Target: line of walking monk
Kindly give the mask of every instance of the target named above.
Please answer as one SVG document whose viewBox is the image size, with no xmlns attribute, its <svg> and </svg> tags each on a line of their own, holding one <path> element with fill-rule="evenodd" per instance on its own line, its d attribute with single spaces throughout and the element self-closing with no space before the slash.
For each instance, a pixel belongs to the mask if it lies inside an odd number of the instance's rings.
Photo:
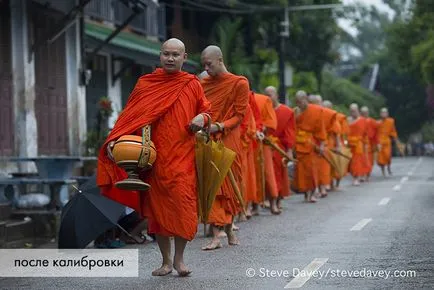
<svg viewBox="0 0 434 290">
<path fill-rule="evenodd" d="M 390 175 L 391 151 L 391 139 L 397 138 L 393 119 L 388 117 L 387 109 L 382 109 L 380 122 L 370 118 L 367 106 L 360 110 L 356 104 L 351 105 L 349 117 L 335 111 L 332 104 L 315 95 L 309 95 L 303 91 L 296 92 L 294 109 L 279 103 L 276 89 L 269 85 L 262 94 L 251 91 L 247 78 L 232 74 L 226 68 L 221 50 L 216 46 L 209 46 L 202 52 L 201 59 L 205 72 L 199 78 L 182 71 L 182 65 L 187 57 L 184 44 L 178 39 L 170 39 L 162 45 L 160 57 L 161 67 L 152 73 L 140 77 L 126 105 L 99 154 L 97 181 L 104 195 L 134 209 L 148 220 L 148 232 L 155 234 L 162 256 L 162 265 L 151 274 L 155 276 L 164 276 L 176 270 L 180 276 L 188 276 L 192 271 L 184 264 L 184 251 L 187 242 L 194 238 L 198 229 L 197 204 L 197 193 L 194 150 L 195 132 L 203 128 L 211 120 L 210 133 L 237 154 L 232 169 L 235 179 L 241 190 L 246 206 L 244 214 L 229 180 L 225 180 L 212 206 L 208 221 L 213 238 L 202 250 L 214 250 L 222 247 L 221 239 L 228 238 L 228 245 L 236 245 L 240 243 L 235 234 L 235 217 L 244 220 L 259 214 L 259 207 L 268 203 L 271 213 L 277 215 L 281 213 L 281 200 L 290 196 L 290 188 L 303 193 L 307 202 L 316 202 L 318 197 L 327 197 L 327 191 L 339 188 L 339 181 L 346 173 L 337 173 L 326 159 L 331 150 L 338 153 L 347 145 L 351 149 L 352 157 L 349 168 L 355 186 L 368 179 L 374 163 L 374 152 L 378 152 L 377 162 L 382 168 L 384 175 L 386 166 Z M 152 139 L 157 149 L 157 157 L 152 170 L 141 175 L 143 180 L 151 185 L 151 189 L 145 192 L 124 191 L 116 188 L 114 184 L 128 175 L 114 163 L 111 151 L 117 138 L 123 135 L 136 133 L 146 125 L 152 125 Z M 288 172 L 288 163 L 296 157 L 294 175 L 291 185 Z M 175 253 L 172 260 L 170 237 L 174 237 Z M 275 151 L 270 144 L 281 149 Z"/>
</svg>

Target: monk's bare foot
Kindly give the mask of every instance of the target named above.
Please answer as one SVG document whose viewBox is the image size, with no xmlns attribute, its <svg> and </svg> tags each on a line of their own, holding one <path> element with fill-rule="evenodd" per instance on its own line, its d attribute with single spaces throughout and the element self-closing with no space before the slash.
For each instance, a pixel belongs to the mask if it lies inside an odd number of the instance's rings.
<svg viewBox="0 0 434 290">
<path fill-rule="evenodd" d="M 222 230 L 220 231 L 219 232 L 217 237 L 220 238 L 226 238 L 227 237 L 226 233 Z"/>
<path fill-rule="evenodd" d="M 174 262 L 173 268 L 177 271 L 179 276 L 181 277 L 185 277 L 191 274 L 192 272 L 193 271 L 189 270 L 185 264 L 181 262 L 182 263 L 175 264 Z"/>
<path fill-rule="evenodd" d="M 267 199 L 265 202 L 264 200 L 263 207 L 266 208 L 270 208 L 270 203 Z"/>
<path fill-rule="evenodd" d="M 271 213 L 274 215 L 279 215 L 281 212 L 278 208 L 277 206 L 272 206 L 270 209 Z"/>
<path fill-rule="evenodd" d="M 239 214 L 238 220 L 239 222 L 243 222 L 247 221 L 247 217 L 244 213 L 240 213 L 242 214 Z"/>
<path fill-rule="evenodd" d="M 235 233 L 231 232 L 233 233 L 228 233 L 228 244 L 231 245 L 239 245 L 240 243 L 240 242 L 236 236 Z"/>
<path fill-rule="evenodd" d="M 251 212 L 251 215 L 254 216 L 258 216 L 259 214 L 259 212 L 257 208 L 255 210 L 254 208 Z"/>
<path fill-rule="evenodd" d="M 171 265 L 164 264 L 159 268 L 157 269 L 152 272 L 152 276 L 165 276 L 171 273 L 173 269 Z"/>
<path fill-rule="evenodd" d="M 232 224 L 232 231 L 238 231 L 240 228 L 234 224 Z"/>
<path fill-rule="evenodd" d="M 360 186 L 360 182 L 358 180 L 354 180 L 352 184 L 354 186 Z"/>
<path fill-rule="evenodd" d="M 309 193 L 308 194 L 308 202 L 311 203 L 316 203 L 317 201 L 316 197 L 315 199 L 315 194 L 311 192 Z"/>
<path fill-rule="evenodd" d="M 212 241 L 205 246 L 201 248 L 203 249 L 201 250 L 214 250 L 222 247 L 221 243 L 219 239 L 212 239 L 214 240 L 210 240 Z"/>
<path fill-rule="evenodd" d="M 327 197 L 328 196 L 327 192 L 322 192 L 321 194 L 320 192 L 320 197 L 323 198 Z"/>
<path fill-rule="evenodd" d="M 251 210 L 249 209 L 251 208 L 247 208 L 246 211 L 246 218 L 249 219 L 251 218 L 252 214 Z"/>
<path fill-rule="evenodd" d="M 283 208 L 281 200 L 282 202 L 283 198 L 279 198 L 277 201 L 277 208 L 280 210 Z"/>
</svg>

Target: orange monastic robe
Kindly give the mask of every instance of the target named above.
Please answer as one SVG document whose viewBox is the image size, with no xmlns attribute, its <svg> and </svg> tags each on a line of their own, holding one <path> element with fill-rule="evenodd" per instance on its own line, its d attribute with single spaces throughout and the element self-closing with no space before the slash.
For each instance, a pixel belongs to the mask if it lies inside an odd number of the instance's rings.
<svg viewBox="0 0 434 290">
<path fill-rule="evenodd" d="M 376 149 L 377 143 L 378 145 L 377 136 L 377 129 L 378 125 L 375 119 L 367 117 L 366 120 L 368 143 L 368 173 L 370 174 L 372 171 L 374 163 L 374 153 Z"/>
<path fill-rule="evenodd" d="M 337 115 L 337 119 L 340 126 L 340 131 L 341 143 L 344 144 L 349 132 L 349 125 L 347 120 L 347 116 L 341 113 L 338 113 Z"/>
<path fill-rule="evenodd" d="M 388 117 L 386 119 L 378 121 L 378 141 L 381 146 L 380 152 L 378 153 L 377 160 L 378 165 L 383 166 L 387 165 L 391 163 L 392 149 L 392 145 L 391 138 L 397 138 L 397 132 L 395 126 L 395 122 L 393 118 Z"/>
<path fill-rule="evenodd" d="M 333 148 L 332 146 L 335 142 L 331 144 L 329 143 L 330 137 L 338 133 L 336 123 L 337 112 L 331 109 L 326 108 L 322 108 L 323 112 L 322 111 L 322 116 L 324 124 L 325 129 L 327 133 L 327 137 L 326 148 Z M 331 166 L 327 160 L 318 153 L 316 155 L 317 163 L 316 170 L 317 168 L 318 184 L 320 186 L 325 186 L 331 184 Z"/>
<path fill-rule="evenodd" d="M 348 143 L 351 149 L 352 153 L 352 159 L 350 165 L 350 172 L 354 177 L 358 177 L 362 176 L 367 173 L 367 156 L 364 148 L 366 143 L 367 138 L 367 134 L 366 119 L 360 116 L 357 120 L 351 122 L 349 125 Z"/>
<path fill-rule="evenodd" d="M 295 146 L 295 120 L 294 111 L 286 105 L 281 104 L 275 109 L 277 120 L 277 127 L 273 134 L 277 139 L 277 145 L 286 152 L 291 149 Z M 282 157 L 278 152 L 274 151 L 273 160 L 275 175 L 276 182 L 280 198 L 281 197 L 285 197 L 290 195 L 290 183 L 288 173 L 288 168 L 282 164 Z"/>
<path fill-rule="evenodd" d="M 158 69 L 152 73 L 140 77 L 114 127 L 100 151 L 98 160 L 97 183 L 101 188 L 103 194 L 109 198 L 134 209 L 143 216 L 147 216 L 149 220 L 149 232 L 166 236 L 178 236 L 191 241 L 197 232 L 197 186 L 194 145 L 196 136 L 188 131 L 189 122 L 199 113 L 209 111 L 210 105 L 205 98 L 203 90 L 198 79 L 194 76 L 184 72 L 167 74 L 162 69 Z M 152 124 L 152 138 L 157 150 L 157 157 L 152 169 L 141 177 L 152 186 L 147 192 L 127 191 L 117 189 L 113 184 L 127 177 L 126 173 L 107 157 L 106 147 L 109 142 L 116 140 L 123 135 L 134 134 L 148 124 Z"/>
<path fill-rule="evenodd" d="M 249 103 L 245 116 L 241 125 L 241 138 L 243 151 L 242 158 L 242 173 L 243 195 L 245 203 L 256 201 L 256 176 L 255 167 L 254 150 L 254 146 L 256 131 L 256 125 L 252 110 Z"/>
<path fill-rule="evenodd" d="M 322 115 L 323 108 L 317 105 L 309 104 L 307 108 L 303 112 L 299 112 L 296 116 L 296 151 L 297 161 L 294 180 L 294 188 L 300 192 L 314 191 L 317 186 L 317 173 L 315 169 L 315 156 L 314 139 L 320 141 L 325 141 L 327 137 Z"/>
<path fill-rule="evenodd" d="M 231 168 L 239 188 L 242 188 L 242 153 L 243 153 L 241 140 L 240 125 L 246 113 L 249 102 L 249 85 L 248 80 L 244 77 L 235 75 L 230 73 L 226 73 L 215 77 L 208 77 L 202 80 L 202 85 L 204 89 L 206 97 L 211 103 L 211 113 L 214 122 L 224 123 L 224 132 L 214 137 L 221 139 L 225 146 L 234 151 L 237 155 L 235 160 Z M 237 200 L 232 186 L 228 177 L 227 177 L 224 182 L 219 193 L 217 195 L 209 216 L 208 222 L 217 226 L 222 226 L 232 223 L 232 217 L 239 213 L 241 208 Z"/>
<path fill-rule="evenodd" d="M 269 136 L 271 132 L 277 128 L 277 120 L 276 116 L 271 99 L 265 95 L 255 93 L 255 99 L 259 109 L 263 126 L 266 128 L 266 136 Z M 263 146 L 263 151 L 265 174 L 265 182 L 266 192 L 270 198 L 278 198 L 278 190 L 276 182 L 274 169 L 273 164 L 273 153 L 271 147 L 267 146 Z M 258 197 L 262 197 L 262 189 L 258 185 Z"/>
<path fill-rule="evenodd" d="M 349 130 L 349 128 L 347 120 L 347 116 L 341 113 L 337 113 L 337 119 L 336 117 L 337 122 L 336 127 L 338 131 L 340 143 L 341 146 L 344 146 L 346 138 L 348 134 Z M 346 169 L 343 176 L 339 176 L 338 172 L 334 172 L 332 169 L 333 174 L 333 178 L 338 179 L 340 179 L 347 174 L 347 169 Z M 335 144 L 330 142 L 334 142 L 336 140 L 333 140 L 329 139 L 330 144 L 334 144 L 335 147 L 337 145 Z"/>
</svg>

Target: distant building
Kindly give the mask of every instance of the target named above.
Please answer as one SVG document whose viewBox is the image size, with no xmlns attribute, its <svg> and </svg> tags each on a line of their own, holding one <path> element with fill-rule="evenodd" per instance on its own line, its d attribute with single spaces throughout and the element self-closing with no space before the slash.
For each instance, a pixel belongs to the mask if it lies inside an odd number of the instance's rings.
<svg viewBox="0 0 434 290">
<path fill-rule="evenodd" d="M 202 19 L 176 8 L 169 8 L 159 1 L 152 0 L 0 0 L 0 156 L 73 155 L 83 155 L 83 145 L 88 131 L 95 127 L 98 101 L 101 97 L 108 97 L 112 102 L 115 111 L 109 122 L 109 127 L 113 124 L 126 102 L 139 76 L 152 71 L 159 65 L 159 51 L 161 43 L 168 37 L 177 36 L 185 38 L 187 47 L 194 47 L 197 52 L 206 41 L 196 41 L 196 36 L 201 34 L 198 25 Z M 186 71 L 197 72 L 198 63 L 190 60 L 183 66 Z M 124 23 L 124 27 L 110 42 L 106 41 Z M 81 20 L 80 13 L 82 6 L 85 17 Z M 169 20 L 166 14 L 166 7 L 171 15 Z M 136 13 L 133 19 L 129 17 Z M 193 33 L 197 29 L 197 34 Z"/>
</svg>

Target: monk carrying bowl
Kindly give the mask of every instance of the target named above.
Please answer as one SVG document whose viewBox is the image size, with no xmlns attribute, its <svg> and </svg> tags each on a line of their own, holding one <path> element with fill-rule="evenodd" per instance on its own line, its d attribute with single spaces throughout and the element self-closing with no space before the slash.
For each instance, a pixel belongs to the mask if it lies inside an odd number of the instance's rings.
<svg viewBox="0 0 434 290">
<path fill-rule="evenodd" d="M 143 141 L 143 136 L 129 135 L 124 135 L 116 141 L 112 152 L 116 164 L 127 172 L 128 178 L 124 180 L 120 181 L 115 184 L 116 187 L 125 190 L 140 190 L 142 191 L 150 189 L 150 185 L 139 179 L 139 173 L 140 169 L 150 169 L 155 161 L 157 153 L 153 142 L 149 140 Z"/>
</svg>

